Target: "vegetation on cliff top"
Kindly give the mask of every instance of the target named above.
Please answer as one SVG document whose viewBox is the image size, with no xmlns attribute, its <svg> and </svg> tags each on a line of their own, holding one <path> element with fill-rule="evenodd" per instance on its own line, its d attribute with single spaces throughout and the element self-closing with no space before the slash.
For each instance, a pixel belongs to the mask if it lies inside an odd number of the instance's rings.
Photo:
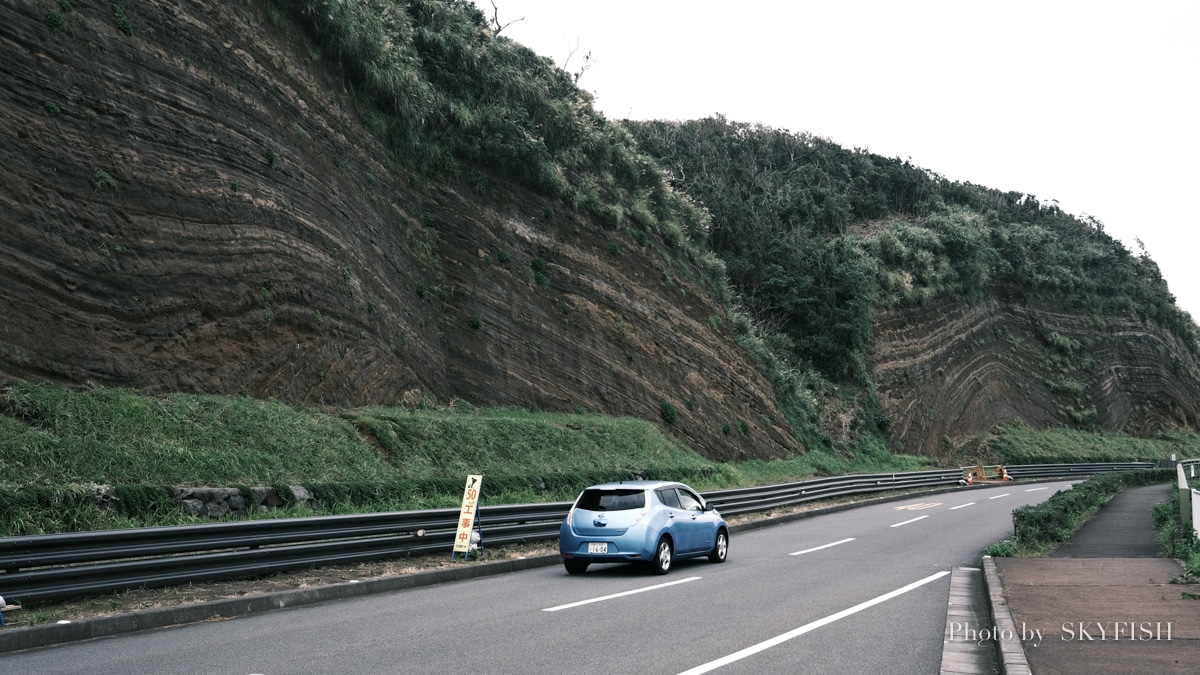
<svg viewBox="0 0 1200 675">
<path fill-rule="evenodd" d="M 669 170 L 674 185 L 705 206 L 713 216 L 709 245 L 725 262 L 732 286 L 758 321 L 777 328 L 791 339 L 797 356 L 834 381 L 868 383 L 870 370 L 866 358 L 876 306 L 909 306 L 944 296 L 974 303 L 998 287 L 1014 288 L 1027 297 L 1053 300 L 1068 310 L 1102 315 L 1134 314 L 1170 329 L 1195 354 L 1200 353 L 1192 318 L 1177 307 L 1155 263 L 1143 253 L 1136 256 L 1104 232 L 1102 223 L 1092 218 L 1078 218 L 1028 195 L 952 181 L 904 161 L 847 149 L 814 135 L 737 122 L 718 117 L 684 122 L 624 122 L 642 146 Z"/>
<path fill-rule="evenodd" d="M 346 70 L 357 93 L 356 105 L 366 124 L 389 143 L 397 160 L 434 176 L 452 176 L 483 168 L 563 201 L 609 228 L 656 233 L 667 246 L 696 255 L 704 254 L 708 215 L 669 185 L 654 159 L 641 151 L 625 129 L 607 120 L 592 104 L 592 95 L 576 86 L 575 79 L 549 59 L 493 31 L 481 11 L 467 0 L 360 0 L 354 3 L 325 0 L 270 0 L 301 23 L 321 49 Z"/>
</svg>

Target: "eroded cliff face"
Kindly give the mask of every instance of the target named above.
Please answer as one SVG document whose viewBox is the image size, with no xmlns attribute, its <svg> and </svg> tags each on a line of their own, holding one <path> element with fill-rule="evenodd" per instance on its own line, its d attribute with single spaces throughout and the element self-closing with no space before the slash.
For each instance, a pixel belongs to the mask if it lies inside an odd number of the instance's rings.
<svg viewBox="0 0 1200 675">
<path fill-rule="evenodd" d="M 594 412 L 659 420 L 662 403 L 674 405 L 679 419 L 663 426 L 712 459 L 779 457 L 802 449 L 773 403 L 771 388 L 734 342 L 727 316 L 697 283 L 685 254 L 652 237 L 645 247 L 627 233 L 602 228 L 559 203 L 472 170 L 450 183 L 428 181 L 397 165 L 356 114 L 336 64 L 329 64 L 287 21 L 243 2 L 126 0 L 118 11 L 108 3 L 81 3 L 65 13 L 56 2 L 8 2 L 0 31 L 0 228 L 0 378 L 43 378 L 161 392 L 239 393 L 307 405 L 360 406 L 464 400 L 477 405 Z M 737 433 L 739 419 L 749 423 L 749 434 Z"/>
<path fill-rule="evenodd" d="M 882 314 L 875 326 L 872 362 L 883 412 L 890 417 L 889 438 L 895 450 L 941 457 L 999 424 L 1019 421 L 1033 428 L 1072 426 L 1116 431 L 1145 436 L 1168 430 L 1196 430 L 1200 412 L 1200 371 L 1195 358 L 1172 334 L 1134 316 L 1102 319 L 1025 301 L 999 288 L 994 298 L 971 306 L 948 301 Z"/>
</svg>

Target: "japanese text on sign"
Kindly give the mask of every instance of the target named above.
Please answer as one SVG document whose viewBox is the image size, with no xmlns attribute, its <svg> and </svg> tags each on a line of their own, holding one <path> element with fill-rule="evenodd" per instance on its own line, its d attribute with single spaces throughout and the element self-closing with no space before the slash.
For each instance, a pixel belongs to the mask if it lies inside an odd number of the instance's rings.
<svg viewBox="0 0 1200 675">
<path fill-rule="evenodd" d="M 482 475 L 469 475 L 466 482 L 457 531 L 454 541 L 453 552 L 469 553 L 471 544 L 471 534 L 477 509 L 482 479 Z"/>
</svg>

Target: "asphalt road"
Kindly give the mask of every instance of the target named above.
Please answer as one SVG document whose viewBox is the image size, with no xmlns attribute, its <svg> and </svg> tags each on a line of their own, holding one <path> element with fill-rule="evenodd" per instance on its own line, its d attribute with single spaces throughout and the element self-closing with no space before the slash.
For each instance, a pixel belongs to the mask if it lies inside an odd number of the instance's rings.
<svg viewBox="0 0 1200 675">
<path fill-rule="evenodd" d="M 1011 534 L 1011 509 L 1044 500 L 1069 483 L 1017 484 L 909 499 L 840 512 L 733 535 L 728 562 L 678 561 L 667 576 L 652 576 L 634 566 L 594 565 L 583 576 L 570 576 L 558 566 L 195 625 L 182 626 L 0 656 L 0 672 L 86 674 L 113 672 L 213 674 L 394 673 L 485 673 L 489 674 L 592 673 L 935 673 L 939 670 L 951 568 L 977 565 L 985 547 Z"/>
</svg>

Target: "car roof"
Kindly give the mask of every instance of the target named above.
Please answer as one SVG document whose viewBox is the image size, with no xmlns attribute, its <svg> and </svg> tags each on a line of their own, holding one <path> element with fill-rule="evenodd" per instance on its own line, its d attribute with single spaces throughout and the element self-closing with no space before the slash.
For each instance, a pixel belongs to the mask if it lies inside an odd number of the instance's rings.
<svg viewBox="0 0 1200 675">
<path fill-rule="evenodd" d="M 685 485 L 675 481 L 651 480 L 631 480 L 625 481 L 611 482 L 590 486 L 586 489 L 652 489 L 670 486 L 677 486 L 688 487 Z"/>
</svg>

